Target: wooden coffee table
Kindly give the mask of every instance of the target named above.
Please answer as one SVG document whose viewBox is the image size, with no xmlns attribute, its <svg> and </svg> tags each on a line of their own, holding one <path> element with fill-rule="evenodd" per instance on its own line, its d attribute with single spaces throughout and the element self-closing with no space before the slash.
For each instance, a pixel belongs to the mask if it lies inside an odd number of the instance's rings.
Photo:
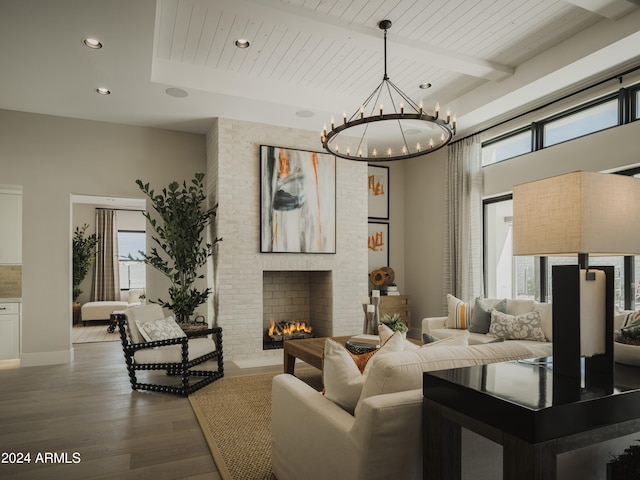
<svg viewBox="0 0 640 480">
<path fill-rule="evenodd" d="M 323 354 L 324 348 L 327 338 L 331 338 L 336 341 L 343 344 L 354 335 L 348 336 L 311 338 L 307 339 L 287 340 L 284 341 L 284 373 L 294 374 L 296 357 L 297 358 L 322 371 Z M 407 339 L 413 343 L 420 345 L 420 341 L 412 339 Z"/>
<path fill-rule="evenodd" d="M 331 338 L 336 341 L 343 344 L 353 336 L 345 336 L 343 337 L 323 337 L 303 339 L 289 340 L 284 341 L 284 373 L 294 374 L 296 357 L 297 358 L 322 371 L 323 354 L 324 348 L 327 338 Z"/>
</svg>

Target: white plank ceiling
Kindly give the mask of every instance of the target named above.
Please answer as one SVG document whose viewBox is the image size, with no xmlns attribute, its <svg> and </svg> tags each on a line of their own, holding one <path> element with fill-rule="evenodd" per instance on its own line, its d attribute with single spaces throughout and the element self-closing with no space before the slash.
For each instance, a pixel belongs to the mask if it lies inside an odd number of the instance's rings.
<svg viewBox="0 0 640 480">
<path fill-rule="evenodd" d="M 219 116 L 319 130 L 329 115 L 341 115 L 343 110 L 357 108 L 380 81 L 384 72 L 382 31 L 376 25 L 385 18 L 394 22 L 388 33 L 388 74 L 391 80 L 413 99 L 457 108 L 460 128 L 472 129 L 474 124 L 489 121 L 523 104 L 532 105 L 558 91 L 640 62 L 640 10 L 636 1 L 616 0 L 156 0 L 4 0 L 0 1 L 0 62 L 3 68 L 0 108 L 11 109 L 205 133 L 214 117 Z M 88 51 L 79 41 L 86 35 L 97 35 L 106 46 L 100 51 Z M 112 88 L 110 97 L 97 99 L 93 91 L 98 84 Z M 164 91 L 172 86 L 187 91 L 187 98 L 169 97 Z M 552 87 L 544 86 L 544 80 L 562 70 L 562 80 Z M 238 49 L 233 42 L 240 37 L 251 41 L 250 49 Z M 57 95 L 37 88 L 44 78 Z M 426 91 L 417 86 L 425 81 L 433 85 Z M 299 111 L 310 111 L 311 118 L 296 116 Z"/>
</svg>

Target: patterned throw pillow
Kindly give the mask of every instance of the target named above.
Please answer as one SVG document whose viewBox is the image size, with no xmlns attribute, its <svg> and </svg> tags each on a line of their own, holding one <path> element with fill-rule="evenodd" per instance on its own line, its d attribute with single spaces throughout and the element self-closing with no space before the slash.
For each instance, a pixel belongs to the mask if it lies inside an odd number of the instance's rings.
<svg viewBox="0 0 640 480">
<path fill-rule="evenodd" d="M 546 340 L 542 327 L 541 315 L 540 311 L 533 311 L 521 315 L 515 316 L 499 312 L 493 308 L 491 315 L 491 324 L 489 330 L 488 335 L 497 337 L 501 337 L 510 340 L 529 340 L 545 342 Z"/>
<path fill-rule="evenodd" d="M 446 325 L 447 328 L 463 329 L 467 329 L 469 321 L 471 317 L 471 302 L 464 302 L 450 294 L 447 294 L 448 315 Z"/>
<path fill-rule="evenodd" d="M 166 317 L 166 318 L 142 322 L 140 321 L 136 321 L 139 331 L 146 341 L 154 341 L 185 337 L 186 335 L 176 322 L 172 316 Z"/>
</svg>

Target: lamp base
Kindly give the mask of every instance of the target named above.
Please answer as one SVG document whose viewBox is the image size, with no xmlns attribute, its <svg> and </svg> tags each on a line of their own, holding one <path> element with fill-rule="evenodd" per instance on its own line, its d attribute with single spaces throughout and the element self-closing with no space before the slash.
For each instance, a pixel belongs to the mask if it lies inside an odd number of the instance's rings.
<svg viewBox="0 0 640 480">
<path fill-rule="evenodd" d="M 552 275 L 553 313 L 553 359 L 554 381 L 554 398 L 558 394 L 571 397 L 583 386 L 594 387 L 613 388 L 614 361 L 613 350 L 614 273 L 614 267 L 590 267 L 590 270 L 602 270 L 605 275 L 605 312 L 587 312 L 595 314 L 594 318 L 598 320 L 604 316 L 604 327 L 602 332 L 594 332 L 593 335 L 604 335 L 604 352 L 582 359 L 581 334 L 593 329 L 593 325 L 584 325 L 581 321 L 581 307 L 588 298 L 581 298 L 581 270 L 579 265 L 553 265 Z M 556 392 L 555 378 L 563 379 Z"/>
</svg>

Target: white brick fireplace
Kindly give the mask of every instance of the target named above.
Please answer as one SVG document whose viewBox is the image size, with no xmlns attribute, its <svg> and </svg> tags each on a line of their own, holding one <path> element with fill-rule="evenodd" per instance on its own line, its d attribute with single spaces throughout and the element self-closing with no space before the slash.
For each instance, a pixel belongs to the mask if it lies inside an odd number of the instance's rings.
<svg viewBox="0 0 640 480">
<path fill-rule="evenodd" d="M 227 119 L 218 119 L 207 135 L 207 166 L 206 179 L 212 203 L 218 202 L 217 235 L 222 238 L 208 275 L 210 287 L 216 292 L 215 299 L 209 306 L 209 317 L 222 328 L 225 360 L 240 360 L 282 356 L 282 350 L 263 350 L 263 335 L 264 323 L 272 304 L 264 298 L 265 272 L 322 272 L 323 287 L 311 287 L 328 289 L 326 315 L 316 320 L 320 335 L 347 335 L 361 333 L 362 323 L 361 299 L 368 293 L 368 257 L 366 245 L 367 227 L 367 167 L 365 163 L 336 159 L 336 226 L 337 238 L 335 254 L 302 254 L 260 253 L 260 144 L 314 151 L 321 151 L 319 135 L 313 132 Z M 317 275 L 312 277 L 311 283 L 319 281 Z M 299 294 L 303 298 L 313 294 Z"/>
</svg>

